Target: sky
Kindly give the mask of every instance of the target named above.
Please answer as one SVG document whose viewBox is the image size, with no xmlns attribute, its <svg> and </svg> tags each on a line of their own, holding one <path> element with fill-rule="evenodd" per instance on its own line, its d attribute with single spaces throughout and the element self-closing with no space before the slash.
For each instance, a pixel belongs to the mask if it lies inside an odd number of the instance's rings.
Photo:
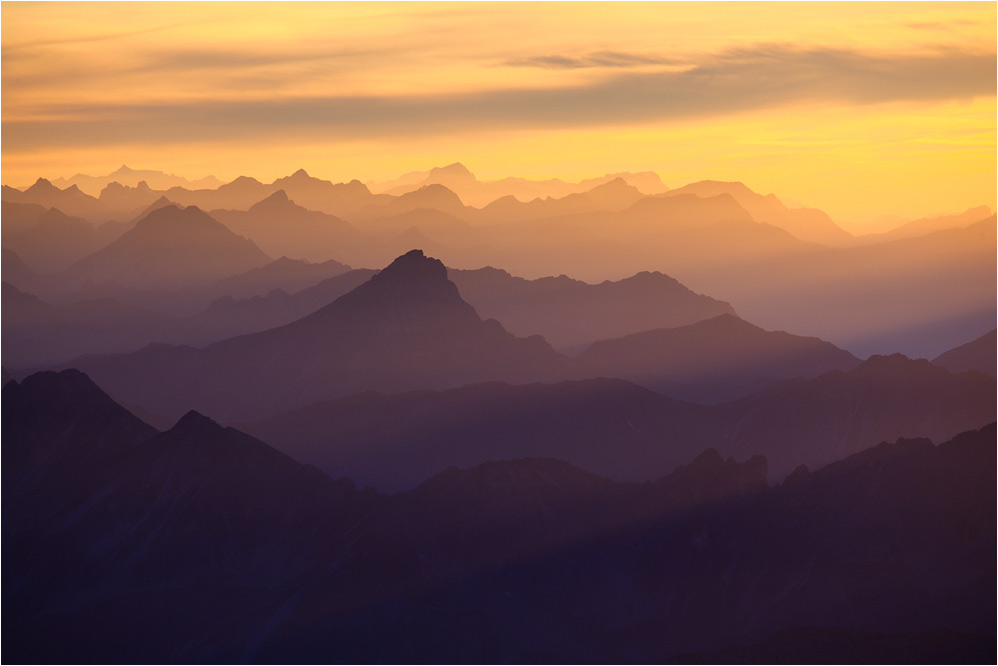
<svg viewBox="0 0 998 666">
<path fill-rule="evenodd" d="M 919 217 L 996 202 L 996 3 L 923 2 L 851 3 L 459 3 L 209 3 L 6 3 L 2 3 L 2 182 L 16 186 L 81 173 L 104 176 L 123 164 L 193 177 L 250 175 L 267 182 L 300 169 L 332 181 L 387 181 L 404 173 L 461 161 L 482 180 L 512 176 L 574 180 L 623 171 L 656 171 L 671 188 L 702 179 L 743 181 L 756 191 L 824 210 L 852 232 L 874 231 L 888 224 L 881 216 Z"/>
</svg>

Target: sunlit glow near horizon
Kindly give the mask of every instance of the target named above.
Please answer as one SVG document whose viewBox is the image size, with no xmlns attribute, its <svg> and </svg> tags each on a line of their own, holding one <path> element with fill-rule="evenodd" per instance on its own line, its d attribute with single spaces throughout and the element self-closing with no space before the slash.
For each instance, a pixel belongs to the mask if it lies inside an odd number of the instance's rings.
<svg viewBox="0 0 998 666">
<path fill-rule="evenodd" d="M 268 182 L 302 168 L 326 180 L 390 180 L 402 173 L 461 161 L 482 180 L 513 176 L 575 180 L 620 171 L 656 171 L 670 188 L 703 179 L 740 180 L 757 191 L 823 209 L 850 231 L 876 230 L 878 215 L 918 217 L 996 203 L 996 3 L 183 3 L 4 3 L 2 7 L 2 182 L 23 187 L 37 178 L 109 173 L 122 164 L 199 178 L 211 174 L 226 182 L 244 173 Z"/>
</svg>

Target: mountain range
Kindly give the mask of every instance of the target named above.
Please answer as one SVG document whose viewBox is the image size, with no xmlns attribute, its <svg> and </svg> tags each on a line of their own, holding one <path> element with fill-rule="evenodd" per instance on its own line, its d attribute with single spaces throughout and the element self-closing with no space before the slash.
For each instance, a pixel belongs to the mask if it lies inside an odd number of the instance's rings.
<svg viewBox="0 0 998 666">
<path fill-rule="evenodd" d="M 506 332 L 496 320 L 481 320 L 472 307 L 463 301 L 441 262 L 426 257 L 416 249 L 399 258 L 367 282 L 302 319 L 277 328 L 224 340 L 202 349 L 155 344 L 133 354 L 85 357 L 73 362 L 115 395 L 129 395 L 129 402 L 168 417 L 194 408 L 226 420 L 245 419 L 247 415 L 273 414 L 292 407 L 365 390 L 403 390 L 415 388 L 440 388 L 483 380 L 534 381 L 564 377 L 568 371 L 567 359 L 556 354 L 541 337 L 518 338 Z"/>
<path fill-rule="evenodd" d="M 811 472 L 800 469 L 779 485 L 766 484 L 767 460 L 759 455 L 740 463 L 709 449 L 648 484 L 618 484 L 555 459 L 523 458 L 443 470 L 402 495 L 386 496 L 328 477 L 194 411 L 159 433 L 116 404 L 82 373 L 41 373 L 3 387 L 4 436 L 4 658 L 13 661 L 331 662 L 575 662 L 692 663 L 747 655 L 761 661 L 803 661 L 838 655 L 866 662 L 902 655 L 944 655 L 974 664 L 994 659 L 995 425 L 934 445 L 926 439 L 887 441 Z"/>
</svg>

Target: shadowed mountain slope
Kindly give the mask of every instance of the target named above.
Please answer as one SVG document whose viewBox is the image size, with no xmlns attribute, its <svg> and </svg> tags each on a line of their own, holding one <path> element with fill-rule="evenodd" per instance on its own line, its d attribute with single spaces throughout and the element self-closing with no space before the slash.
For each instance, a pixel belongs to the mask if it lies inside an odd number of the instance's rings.
<svg viewBox="0 0 998 666">
<path fill-rule="evenodd" d="M 768 224 L 784 229 L 802 241 L 812 242 L 835 246 L 845 244 L 852 240 L 852 235 L 835 224 L 828 215 L 818 209 L 802 208 L 789 209 L 773 194 L 765 196 L 756 193 L 740 182 L 724 182 L 707 180 L 690 184 L 661 195 L 666 197 L 687 194 L 706 197 L 728 194 L 750 213 L 756 222 Z"/>
<path fill-rule="evenodd" d="M 846 372 L 834 371 L 813 379 L 790 381 L 735 402 L 714 406 L 686 404 L 621 380 L 597 379 L 542 385 L 512 386 L 494 383 L 441 391 L 419 391 L 397 395 L 370 393 L 325 402 L 239 427 L 290 454 L 336 476 L 346 475 L 384 490 L 407 489 L 435 468 L 474 465 L 488 460 L 531 456 L 554 457 L 616 480 L 646 481 L 664 473 L 708 447 L 741 459 L 760 453 L 770 461 L 771 479 L 781 479 L 801 463 L 815 468 L 888 439 L 925 433 L 939 440 L 993 421 L 996 390 L 993 379 L 974 374 L 953 374 L 926 362 L 897 357 L 875 357 Z"/>
<path fill-rule="evenodd" d="M 196 207 L 181 208 L 168 206 L 153 211 L 118 239 L 70 267 L 63 275 L 64 279 L 75 284 L 113 282 L 132 288 L 153 288 L 178 287 L 207 283 L 261 266 L 269 262 L 269 258 L 251 241 L 237 235 Z"/>
<path fill-rule="evenodd" d="M 175 325 L 175 319 L 169 316 L 122 304 L 112 299 L 103 299 L 66 304 L 52 305 L 3 281 L 2 343 L 4 364 L 8 367 L 22 368 L 43 366 L 65 361 L 85 353 L 105 353 L 135 350 L 162 336 L 169 336 Z"/>
<path fill-rule="evenodd" d="M 44 274 L 60 271 L 103 246 L 101 234 L 86 220 L 79 217 L 71 217 L 56 208 L 47 208 L 34 204 L 23 204 L 4 201 L 2 205 L 2 242 L 4 248 L 14 251 L 35 273 Z"/>
<path fill-rule="evenodd" d="M 356 265 L 367 265 L 378 253 L 379 245 L 377 241 L 362 232 L 348 222 L 323 212 L 309 210 L 290 199 L 284 189 L 278 191 L 250 206 L 248 210 L 213 210 L 210 214 L 236 233 L 251 239 L 259 245 L 263 251 L 273 256 L 284 256 L 316 262 L 321 262 L 333 259 Z"/>
<path fill-rule="evenodd" d="M 998 360 L 996 331 L 992 330 L 979 338 L 944 353 L 932 360 L 934 364 L 939 365 L 953 372 L 963 372 L 973 370 L 995 377 Z"/>
<path fill-rule="evenodd" d="M 502 270 L 488 267 L 477 270 L 451 270 L 450 275 L 464 297 L 482 316 L 496 318 L 509 330 L 518 335 L 540 334 L 556 348 L 569 348 L 598 340 L 655 328 L 679 326 L 734 312 L 729 304 L 693 292 L 666 274 L 644 272 L 623 280 L 592 285 L 563 276 L 527 280 L 513 276 Z"/>
<path fill-rule="evenodd" d="M 538 458 L 492 461 L 466 469 L 447 468 L 404 495 L 386 497 L 358 491 L 347 481 L 334 482 L 253 439 L 192 411 L 165 433 L 157 433 L 120 408 L 81 373 L 42 373 L 4 387 L 4 659 L 11 661 L 339 663 L 524 663 L 551 662 L 651 663 L 697 661 L 695 654 L 761 644 L 769 658 L 790 652 L 801 662 L 822 661 L 829 654 L 819 640 L 801 647 L 802 625 L 823 636 L 835 631 L 844 642 L 838 652 L 868 663 L 916 634 L 970 663 L 994 661 L 995 549 L 995 425 L 934 445 L 923 439 L 883 443 L 814 472 L 799 471 L 777 487 L 766 487 L 764 458 L 737 462 L 709 449 L 651 484 L 616 484 L 557 460 Z"/>
<path fill-rule="evenodd" d="M 92 222 L 101 222 L 113 219 L 115 215 L 97 199 L 83 192 L 77 186 L 73 185 L 61 190 L 45 178 L 39 178 L 33 185 L 22 191 L 6 186 L 2 187 L 2 200 L 7 202 L 39 205 L 47 209 L 56 208 L 69 216 L 82 218 Z"/>
<path fill-rule="evenodd" d="M 784 380 L 796 378 L 811 378 L 832 370 L 849 370 L 859 364 L 859 359 L 827 342 L 818 339 L 797 336 L 781 331 L 769 332 L 742 320 L 732 314 L 723 315 L 682 327 L 646 331 L 615 339 L 598 341 L 575 358 L 588 374 L 625 378 L 671 396 L 695 402 L 719 403 L 742 397 Z"/>
<path fill-rule="evenodd" d="M 157 414 L 174 415 L 194 408 L 227 421 L 278 412 L 325 399 L 371 389 L 395 391 L 419 388 L 439 388 L 489 380 L 532 381 L 564 378 L 569 374 L 568 360 L 555 353 L 540 336 L 521 340 L 508 333 L 494 320 L 483 321 L 459 294 L 442 264 L 415 250 L 399 258 L 367 282 L 310 315 L 285 326 L 220 342 L 201 350 L 183 347 L 153 346 L 130 355 L 80 358 L 75 362 L 113 395 L 129 396 L 129 401 Z"/>
<path fill-rule="evenodd" d="M 763 453 L 769 459 L 771 472 L 778 478 L 802 463 L 814 468 L 852 454 L 878 442 L 903 437 L 927 437 L 940 442 L 964 430 L 975 428 L 994 420 L 997 395 L 994 379 L 978 374 L 951 373 L 922 359 L 913 360 L 898 354 L 890 356 L 873 356 L 848 372 L 831 372 L 811 380 L 796 380 L 717 408 L 728 415 L 719 418 L 726 420 L 723 451 L 728 455 L 743 456 L 746 452 Z"/>
<path fill-rule="evenodd" d="M 166 656 L 179 649 L 177 635 L 203 641 L 218 633 L 222 617 L 329 559 L 339 536 L 371 505 L 372 495 L 360 493 L 347 481 L 336 482 L 237 431 L 226 429 L 192 411 L 166 432 L 160 434 L 117 405 L 82 373 L 71 370 L 60 373 L 40 373 L 3 387 L 4 469 L 4 629 L 16 628 L 18 649 L 39 649 L 41 638 L 53 632 L 66 640 L 41 641 L 54 661 L 89 660 L 113 644 L 116 655 L 140 661 L 153 652 Z M 122 623 L 136 631 L 115 634 Z"/>
</svg>

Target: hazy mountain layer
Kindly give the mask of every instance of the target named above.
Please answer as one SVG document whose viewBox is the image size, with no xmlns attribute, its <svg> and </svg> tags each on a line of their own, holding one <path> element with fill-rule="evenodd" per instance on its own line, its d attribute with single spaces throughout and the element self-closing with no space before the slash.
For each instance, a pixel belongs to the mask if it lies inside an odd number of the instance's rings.
<svg viewBox="0 0 998 666">
<path fill-rule="evenodd" d="M 211 282 L 264 265 L 271 260 L 253 242 L 235 234 L 196 207 L 181 208 L 170 206 L 155 210 L 115 241 L 77 262 L 65 271 L 63 279 L 72 283 L 113 283 L 134 288 L 174 288 Z"/>
<path fill-rule="evenodd" d="M 575 358 L 587 374 L 625 378 L 667 395 L 698 403 L 721 403 L 740 398 L 787 379 L 814 377 L 833 370 L 850 370 L 860 363 L 859 359 L 825 341 L 778 332 L 765 331 L 731 314 L 722 315 L 682 327 L 644 331 L 614 339 L 597 341 Z"/>
<path fill-rule="evenodd" d="M 766 486 L 766 459 L 757 456 L 740 463 L 708 450 L 650 484 L 616 484 L 558 460 L 527 458 L 443 470 L 407 494 L 387 498 L 330 480 L 248 436 L 190 412 L 167 432 L 157 433 L 117 405 L 78 371 L 39 374 L 4 387 L 4 659 L 11 661 L 369 663 L 484 663 L 557 662 L 650 663 L 697 661 L 696 652 L 805 662 L 845 655 L 862 662 L 885 660 L 885 643 L 911 655 L 912 640 L 926 649 L 922 656 L 945 654 L 973 664 L 994 661 L 995 549 L 995 428 L 968 432 L 937 446 L 923 439 L 883 443 L 813 472 L 799 471 L 779 486 Z"/>
<path fill-rule="evenodd" d="M 996 330 L 992 330 L 979 338 L 950 350 L 933 359 L 932 363 L 944 367 L 953 372 L 977 371 L 995 378 L 998 361 L 998 338 L 996 338 Z"/>
<path fill-rule="evenodd" d="M 462 299 L 442 264 L 415 250 L 403 256 L 361 286 L 306 317 L 285 326 L 220 342 L 203 349 L 157 345 L 129 355 L 82 358 L 74 362 L 114 395 L 121 396 L 151 412 L 170 417 L 194 408 L 228 421 L 275 413 L 325 399 L 372 389 L 393 391 L 454 386 L 484 380 L 533 381 L 565 378 L 570 372 L 567 359 L 556 354 L 541 337 L 522 339 L 507 333 L 496 320 L 483 321 Z"/>
<path fill-rule="evenodd" d="M 710 446 L 741 459 L 759 453 L 768 458 L 772 480 L 780 480 L 800 463 L 815 468 L 883 441 L 923 433 L 941 440 L 994 419 L 995 381 L 981 375 L 953 374 L 926 362 L 896 357 L 874 357 L 848 372 L 835 371 L 810 380 L 795 380 L 732 403 L 710 406 L 683 403 L 621 380 L 598 379 L 543 385 L 513 386 L 494 383 L 442 391 L 421 391 L 397 395 L 369 393 L 317 404 L 269 419 L 239 426 L 282 450 L 335 476 L 345 475 L 387 491 L 409 488 L 434 470 L 447 465 L 468 466 L 489 460 L 533 456 L 560 458 L 596 474 L 627 481 L 648 481 Z"/>
</svg>

